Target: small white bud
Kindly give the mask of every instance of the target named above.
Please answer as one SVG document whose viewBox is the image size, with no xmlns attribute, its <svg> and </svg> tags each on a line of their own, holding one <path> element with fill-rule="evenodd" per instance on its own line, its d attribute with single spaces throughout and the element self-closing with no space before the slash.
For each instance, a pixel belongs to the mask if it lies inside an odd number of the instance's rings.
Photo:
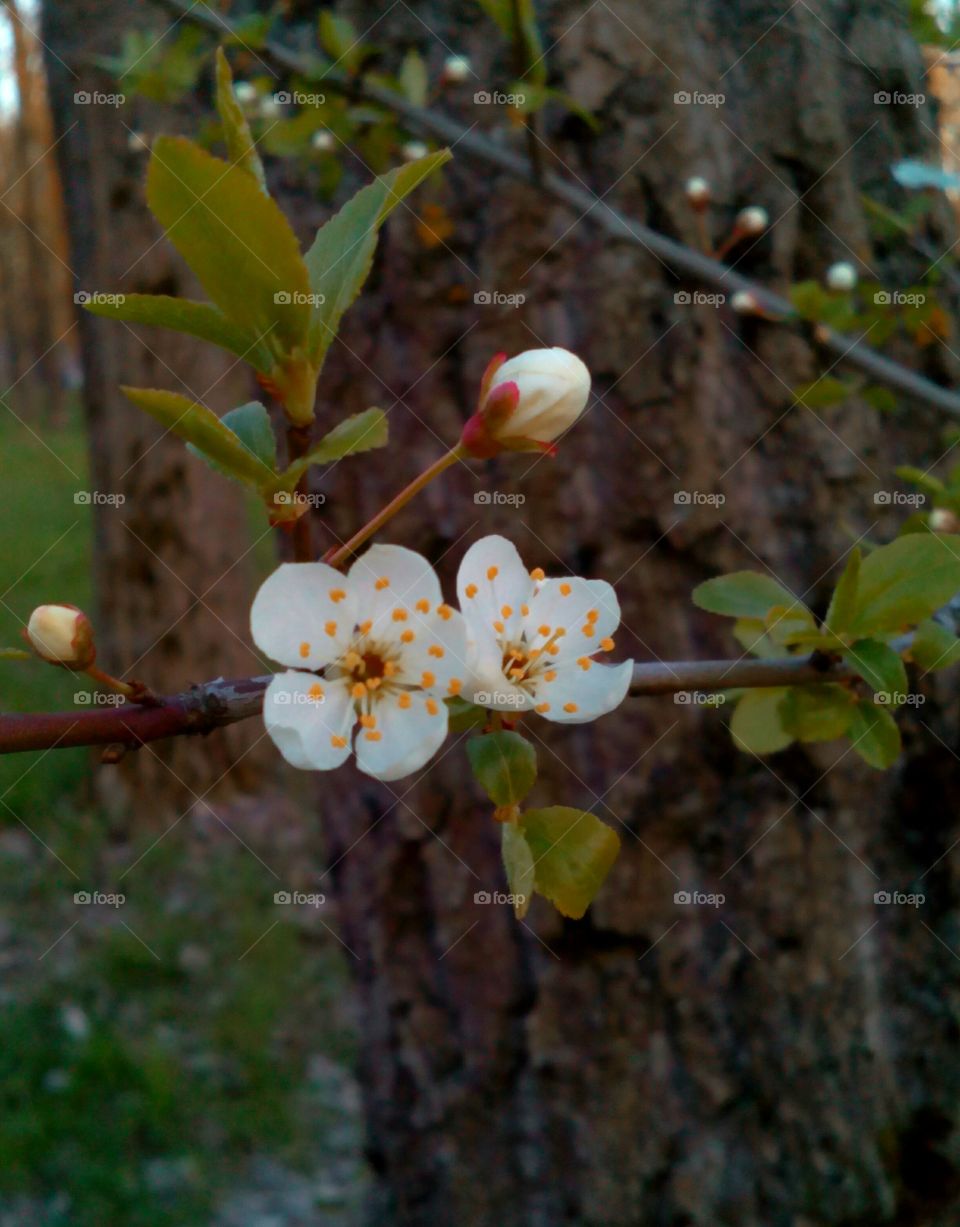
<svg viewBox="0 0 960 1227">
<path fill-rule="evenodd" d="M 934 532 L 943 533 L 960 533 L 960 519 L 952 510 L 945 508 L 935 508 L 929 515 L 929 526 Z"/>
<path fill-rule="evenodd" d="M 750 315 L 757 315 L 762 314 L 762 308 L 755 294 L 748 290 L 738 290 L 730 297 L 730 304 L 733 310 L 739 314 Z"/>
<path fill-rule="evenodd" d="M 127 138 L 128 149 L 132 152 L 139 153 L 144 153 L 149 151 L 149 143 L 147 137 L 140 132 L 130 131 Z"/>
<path fill-rule="evenodd" d="M 84 613 L 75 606 L 59 604 L 41 605 L 32 612 L 25 633 L 25 637 L 35 653 L 47 662 L 82 671 L 92 665 L 96 656 L 92 626 Z"/>
<path fill-rule="evenodd" d="M 321 129 L 314 132 L 311 139 L 312 148 L 316 151 L 321 152 L 328 152 L 333 150 L 335 143 L 333 135 L 329 130 Z"/>
<path fill-rule="evenodd" d="M 444 62 L 442 76 L 444 81 L 455 84 L 463 83 L 472 72 L 471 60 L 467 57 L 460 55 L 450 55 Z"/>
<path fill-rule="evenodd" d="M 271 95 L 265 95 L 259 100 L 258 107 L 258 112 L 261 118 L 268 119 L 277 118 L 282 112 L 281 104 L 278 102 L 277 98 Z"/>
<path fill-rule="evenodd" d="M 234 92 L 237 99 L 241 106 L 248 106 L 255 103 L 258 96 L 258 92 L 256 88 L 251 82 L 245 81 L 239 81 L 234 83 Z"/>
<path fill-rule="evenodd" d="M 428 146 L 424 143 L 420 141 L 411 141 L 404 144 L 401 150 L 402 157 L 409 162 L 415 161 L 428 155 L 429 151 Z"/>
<path fill-rule="evenodd" d="M 710 185 L 705 178 L 697 176 L 687 179 L 685 186 L 685 194 L 692 205 L 700 205 L 708 203 L 711 195 Z"/>
<path fill-rule="evenodd" d="M 836 262 L 829 267 L 825 277 L 828 288 L 835 291 L 850 291 L 856 286 L 858 278 L 856 268 L 850 262 Z"/>
<path fill-rule="evenodd" d="M 769 215 L 764 208 L 757 206 L 751 206 L 741 210 L 736 217 L 736 227 L 742 233 L 749 235 L 759 235 L 769 226 Z"/>
</svg>

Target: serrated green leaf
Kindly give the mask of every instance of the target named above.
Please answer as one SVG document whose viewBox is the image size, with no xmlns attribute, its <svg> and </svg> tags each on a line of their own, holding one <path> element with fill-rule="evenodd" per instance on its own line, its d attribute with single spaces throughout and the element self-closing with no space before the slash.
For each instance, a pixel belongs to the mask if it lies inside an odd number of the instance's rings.
<svg viewBox="0 0 960 1227">
<path fill-rule="evenodd" d="M 562 915 L 575 919 L 581 918 L 598 891 L 618 855 L 620 840 L 615 832 L 590 813 L 567 807 L 556 806 L 527 812 L 522 818 L 521 826 L 533 856 L 536 890 L 551 901 Z"/>
<path fill-rule="evenodd" d="M 805 743 L 833 740 L 842 736 L 847 732 L 853 716 L 855 701 L 850 692 L 843 687 L 830 684 L 807 686 L 797 686 L 789 688 L 778 708 L 783 727 L 792 736 Z"/>
<path fill-rule="evenodd" d="M 310 287 L 308 273 L 289 223 L 273 200 L 262 192 L 250 173 L 213 156 L 185 138 L 160 137 L 155 141 L 147 177 L 147 199 L 152 212 L 168 233 L 169 238 L 224 315 L 275 353 L 287 353 L 306 344 L 310 323 Z"/>
<path fill-rule="evenodd" d="M 710 612 L 730 617 L 765 619 L 769 611 L 776 606 L 803 609 L 807 608 L 786 589 L 770 576 L 754 571 L 742 571 L 716 577 L 699 584 L 692 593 L 692 601 L 701 608 Z"/>
<path fill-rule="evenodd" d="M 260 402 L 250 402 L 227 412 L 220 420 L 222 424 L 232 430 L 248 450 L 261 461 L 267 470 L 274 471 L 276 464 L 276 440 L 266 408 Z"/>
<path fill-rule="evenodd" d="M 905 701 L 908 684 L 905 667 L 901 658 L 893 648 L 879 640 L 863 639 L 854 643 L 842 653 L 843 658 L 877 694 L 879 698 L 895 707 Z"/>
<path fill-rule="evenodd" d="M 312 312 L 310 335 L 310 351 L 318 367 L 337 332 L 343 314 L 355 300 L 370 270 L 380 227 L 392 210 L 430 174 L 451 158 L 449 150 L 441 150 L 395 169 L 362 189 L 337 213 L 320 228 L 305 258 L 312 291 L 318 297 Z"/>
<path fill-rule="evenodd" d="M 927 619 L 919 624 L 913 638 L 910 651 L 911 658 L 925 673 L 938 671 L 960 662 L 960 640 L 944 626 L 932 619 Z"/>
<path fill-rule="evenodd" d="M 900 754 L 901 742 L 899 730 L 888 710 L 864 699 L 855 707 L 849 730 L 852 747 L 870 766 L 883 770 L 891 766 Z"/>
<path fill-rule="evenodd" d="M 798 403 L 810 408 L 822 408 L 841 403 L 850 397 L 854 390 L 852 386 L 836 378 L 828 376 L 814 381 L 799 385 L 792 391 Z"/>
<path fill-rule="evenodd" d="M 848 556 L 847 562 L 833 592 L 824 624 L 826 630 L 837 636 L 842 635 L 852 620 L 856 610 L 857 595 L 862 557 L 859 547 L 855 546 Z"/>
<path fill-rule="evenodd" d="M 472 738 L 467 742 L 467 751 L 474 776 L 496 806 L 517 805 L 525 798 L 537 779 L 537 758 L 534 746 L 517 732 L 499 731 Z"/>
<path fill-rule="evenodd" d="M 82 305 L 92 314 L 129 323 L 162 327 L 190 335 L 217 345 L 242 358 L 261 373 L 269 373 L 273 364 L 269 348 L 262 342 L 258 343 L 256 334 L 251 334 L 228 319 L 213 305 L 164 295 L 127 294 L 115 296 L 119 301 L 113 302 L 93 298 Z"/>
<path fill-rule="evenodd" d="M 251 174 L 262 190 L 267 191 L 264 170 L 246 117 L 234 93 L 231 69 L 222 47 L 218 47 L 216 54 L 216 105 L 224 130 L 224 137 L 231 162 Z"/>
<path fill-rule="evenodd" d="M 517 919 L 523 919 L 529 910 L 535 887 L 535 873 L 533 855 L 526 837 L 518 825 L 511 822 L 504 822 L 502 826 L 502 857 L 507 879 L 509 893 L 515 896 L 514 908 Z"/>
<path fill-rule="evenodd" d="M 306 453 L 288 466 L 281 475 L 277 488 L 291 490 L 311 465 L 331 463 L 348 455 L 364 452 L 384 446 L 388 438 L 388 429 L 385 412 L 377 408 L 372 408 L 344 419 Z"/>
<path fill-rule="evenodd" d="M 758 755 L 770 754 L 787 747 L 794 739 L 784 726 L 779 706 L 787 693 L 786 687 L 751 689 L 739 699 L 734 709 L 730 724 L 730 730 L 735 744 L 739 749 Z"/>
<path fill-rule="evenodd" d="M 223 472 L 240 481 L 259 487 L 272 476 L 271 472 L 210 409 L 179 394 L 162 390 L 125 387 L 120 389 L 132 402 L 150 414 L 168 431 L 183 439 Z"/>
<path fill-rule="evenodd" d="M 871 552 L 863 561 L 860 571 L 856 612 L 848 628 L 850 635 L 866 638 L 900 630 L 923 620 L 960 591 L 960 550 L 955 540 L 930 533 L 918 533 L 902 537 Z"/>
</svg>

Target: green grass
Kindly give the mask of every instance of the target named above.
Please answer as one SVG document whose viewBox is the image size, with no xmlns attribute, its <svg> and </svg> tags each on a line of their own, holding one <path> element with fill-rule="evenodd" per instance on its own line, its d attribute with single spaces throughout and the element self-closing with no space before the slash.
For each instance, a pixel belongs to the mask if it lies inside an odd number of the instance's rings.
<svg viewBox="0 0 960 1227">
<path fill-rule="evenodd" d="M 157 839 L 152 831 L 118 849 L 124 825 L 89 808 L 85 784 L 91 755 L 84 749 L 0 757 L 0 830 L 21 831 L 19 818 L 78 875 L 78 879 L 43 848 L 24 859 L 0 859 L 0 943 L 9 924 L 17 957 L 0 997 L 0 1218 L 14 1195 L 42 1199 L 49 1227 L 182 1227 L 209 1222 L 214 1203 L 243 1176 L 245 1162 L 255 1151 L 308 1171 L 322 1157 L 328 1130 L 343 1124 L 305 1101 L 305 1064 L 317 1052 L 348 1068 L 354 1060 L 353 1040 L 335 1007 L 345 982 L 341 948 L 321 930 L 306 935 L 289 911 L 272 904 L 277 884 L 245 847 L 230 840 L 200 854 L 188 820 L 151 849 L 148 864 L 118 882 L 119 865 L 132 865 Z M 57 599 L 89 608 L 92 511 L 74 502 L 74 492 L 87 488 L 85 446 L 79 417 L 38 440 L 12 416 L 0 411 L 4 564 L 0 609 L 0 647 L 20 646 L 19 630 L 36 604 Z M 76 684 L 72 674 L 40 663 L 0 661 L 0 711 L 69 709 Z M 113 914 L 74 905 L 72 893 L 81 886 L 124 891 L 128 902 Z M 82 1009 L 89 1030 L 79 1036 L 64 1026 L 64 1006 Z M 274 561 L 268 540 L 255 551 L 264 572 Z M 251 507 L 251 530 L 263 533 L 262 511 Z M 204 955 L 194 966 L 182 956 L 190 948 Z M 164 1182 L 163 1171 L 181 1174 Z"/>
</svg>

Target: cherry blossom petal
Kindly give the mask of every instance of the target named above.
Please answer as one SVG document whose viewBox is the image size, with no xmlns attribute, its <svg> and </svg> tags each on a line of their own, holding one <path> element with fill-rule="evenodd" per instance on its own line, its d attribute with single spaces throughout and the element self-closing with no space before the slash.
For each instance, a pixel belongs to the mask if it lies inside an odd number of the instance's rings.
<svg viewBox="0 0 960 1227">
<path fill-rule="evenodd" d="M 439 581 L 433 568 L 423 556 L 404 547 L 376 544 L 352 564 L 347 576 L 351 592 L 356 595 L 361 623 L 371 622 L 369 634 L 373 640 L 397 641 L 410 624 L 413 613 L 419 602 L 432 611 L 442 603 L 442 596 Z"/>
<path fill-rule="evenodd" d="M 462 690 L 463 697 L 481 706 L 502 711 L 523 711 L 533 707 L 534 701 L 528 692 L 518 686 L 505 675 L 503 667 L 503 648 L 494 632 L 481 625 L 468 641 L 469 676 Z M 467 631 L 470 636 L 472 628 L 467 621 Z"/>
<path fill-rule="evenodd" d="M 376 704 L 374 711 L 376 723 L 372 729 L 363 728 L 358 733 L 355 747 L 358 765 L 363 772 L 385 781 L 399 779 L 419 769 L 436 753 L 446 736 L 448 728 L 448 711 L 441 699 L 418 692 L 403 692 L 397 695 L 386 696 Z"/>
<path fill-rule="evenodd" d="M 590 721 L 615 709 L 623 700 L 629 687 L 633 671 L 633 661 L 627 661 L 618 665 L 607 665 L 591 662 L 584 668 L 572 662 L 559 667 L 553 680 L 541 682 L 537 689 L 537 710 L 548 720 L 566 723 L 580 723 Z M 544 704 L 550 704 L 545 711 Z"/>
<path fill-rule="evenodd" d="M 356 717 L 347 687 L 341 682 L 329 682 L 313 674 L 290 671 L 274 675 L 264 696 L 264 718 L 267 731 L 285 759 L 294 766 L 302 769 L 329 770 L 341 765 L 350 754 L 350 733 Z"/>
<path fill-rule="evenodd" d="M 504 641 L 510 641 L 518 636 L 524 615 L 523 610 L 530 607 L 534 592 L 534 583 L 513 543 L 499 535 L 490 535 L 474 543 L 465 554 L 458 571 L 457 588 L 460 608 L 468 624 L 468 636 L 473 638 L 479 625 L 492 629 Z"/>
<path fill-rule="evenodd" d="M 324 563 L 284 563 L 264 581 L 256 595 L 251 612 L 251 634 L 258 648 L 269 657 L 288 667 L 313 670 L 320 669 L 341 657 L 353 636 L 357 607 L 356 599 L 343 575 Z"/>
<path fill-rule="evenodd" d="M 441 604 L 439 614 L 435 609 L 427 614 L 415 608 L 404 628 L 410 640 L 403 642 L 395 681 L 415 685 L 443 696 L 461 694 L 467 689 L 470 675 L 465 624 L 460 612 Z"/>
<path fill-rule="evenodd" d="M 558 663 L 601 651 L 601 641 L 611 636 L 620 624 L 619 602 L 613 587 L 605 581 L 571 577 L 567 579 L 548 579 L 543 581 L 529 608 L 530 612 L 523 624 L 532 647 L 543 647 L 561 627 L 564 632 L 549 655 Z"/>
</svg>

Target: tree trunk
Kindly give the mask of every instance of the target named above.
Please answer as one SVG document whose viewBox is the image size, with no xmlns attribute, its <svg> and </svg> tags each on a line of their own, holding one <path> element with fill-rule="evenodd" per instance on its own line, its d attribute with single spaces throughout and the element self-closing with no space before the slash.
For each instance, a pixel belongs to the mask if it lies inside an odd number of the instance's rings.
<svg viewBox="0 0 960 1227">
<path fill-rule="evenodd" d="M 452 744 L 423 780 L 382 787 L 356 774 L 322 805 L 346 943 L 356 952 L 370 1158 L 381 1179 L 377 1222 L 411 1225 L 757 1227 L 956 1222 L 958 1179 L 957 918 L 952 847 L 958 833 L 956 727 L 926 681 L 927 707 L 903 718 L 907 751 L 900 767 L 881 778 L 836 745 L 791 750 L 764 763 L 736 752 L 717 713 L 660 699 L 628 700 L 616 716 L 579 729 L 533 724 L 542 770 L 533 801 L 589 807 L 622 834 L 622 856 L 586 920 L 565 923 L 540 899 L 522 925 L 504 908 L 474 904 L 474 891 L 503 888 L 497 828 L 466 774 L 463 748 Z M 767 568 L 821 610 L 844 553 L 862 532 L 889 539 L 902 516 L 874 504 L 897 463 L 934 461 L 942 423 L 918 406 L 884 419 L 859 398 L 827 411 L 795 408 L 790 390 L 830 365 L 793 332 L 713 306 L 675 304 L 679 282 L 643 250 L 614 242 L 540 193 L 458 158 L 435 196 L 456 222 L 446 245 L 429 247 L 404 209 L 390 222 L 373 283 L 331 355 L 322 392 L 337 416 L 377 402 L 390 410 L 393 459 L 373 481 L 369 465 L 343 463 L 327 481 L 327 515 L 340 537 L 429 461 L 458 434 L 490 354 L 556 344 L 577 350 L 592 368 L 598 400 L 553 461 L 519 457 L 453 471 L 385 536 L 439 558 L 447 593 L 468 542 L 491 531 L 511 536 L 528 563 L 615 582 L 625 614 L 617 650 L 641 659 L 727 656 L 737 651 L 726 621 L 697 612 L 689 598 L 696 582 L 726 569 Z M 714 186 L 713 226 L 722 237 L 741 206 L 763 204 L 774 221 L 768 235 L 737 253 L 740 268 L 781 289 L 842 259 L 859 259 L 889 286 L 910 286 L 929 262 L 871 240 L 860 194 L 897 204 L 889 163 L 906 154 L 936 158 L 931 109 L 875 105 L 875 90 L 923 93 L 920 54 L 889 6 L 845 0 L 828 7 L 750 3 L 593 5 L 556 0 L 538 6 L 554 82 L 597 113 L 600 132 L 553 108 L 540 121 L 545 155 L 628 213 L 695 244 L 696 228 L 682 191 L 687 176 L 705 174 Z M 475 89 L 509 88 L 509 56 L 478 7 L 348 5 L 357 27 L 393 50 L 417 45 L 435 72 L 450 49 L 469 54 L 479 79 L 462 88 L 463 114 L 521 144 L 499 107 L 470 105 Z M 900 342 L 898 356 L 943 378 L 949 353 Z M 922 910 L 873 906 L 879 888 L 923 891 Z M 674 892 L 696 888 L 726 896 L 720 909 L 676 905 Z M 948 209 L 937 206 L 927 236 L 943 251 L 953 242 Z M 522 308 L 473 305 L 476 290 L 525 294 Z M 524 494 L 521 507 L 475 505 L 476 490 Z M 722 106 L 673 103 L 680 90 L 726 95 Z M 723 493 L 724 505 L 675 503 L 678 490 Z"/>
<path fill-rule="evenodd" d="M 96 623 L 104 667 L 169 692 L 209 677 L 212 667 L 225 677 L 263 671 L 249 645 L 247 615 L 252 594 L 248 559 L 252 541 L 241 493 L 186 453 L 183 444 L 132 406 L 118 390 L 121 384 L 168 388 L 200 399 L 221 411 L 251 398 L 250 376 L 241 363 L 208 346 L 155 329 L 137 330 L 79 311 L 92 494 L 123 502 L 94 503 Z M 133 132 L 183 127 L 190 120 L 130 97 L 120 106 L 74 103 L 76 93 L 122 94 L 124 85 L 93 64 L 94 58 L 117 54 L 124 32 L 152 15 L 146 6 L 133 10 L 117 0 L 45 4 L 47 66 L 67 208 L 76 290 L 201 295 L 144 205 L 145 149 L 131 140 Z M 104 801 L 121 811 L 134 804 L 138 814 L 155 818 L 207 791 L 236 764 L 228 785 L 252 785 L 260 752 L 250 750 L 263 729 L 237 725 L 216 739 L 182 739 L 137 753 L 136 761 L 98 775 Z M 169 20 L 155 9 L 153 26 L 162 31 Z"/>
</svg>

